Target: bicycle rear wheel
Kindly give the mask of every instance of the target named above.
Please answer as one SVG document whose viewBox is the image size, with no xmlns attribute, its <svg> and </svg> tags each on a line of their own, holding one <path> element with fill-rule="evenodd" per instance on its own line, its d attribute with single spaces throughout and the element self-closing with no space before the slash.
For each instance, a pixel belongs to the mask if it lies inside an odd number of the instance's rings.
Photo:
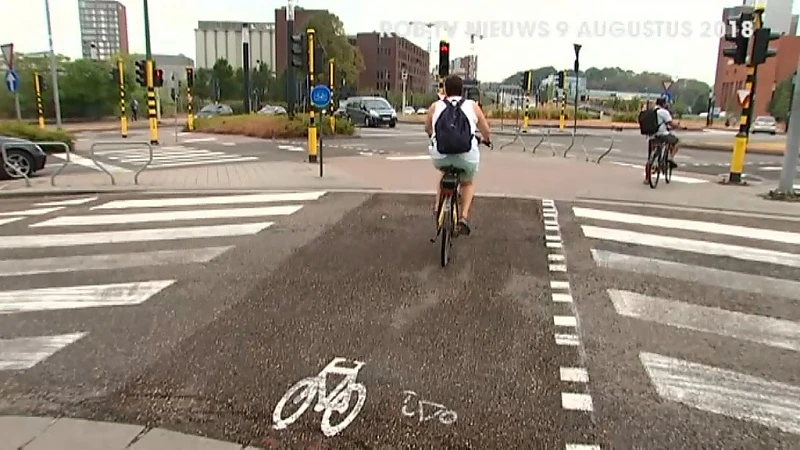
<svg viewBox="0 0 800 450">
<path fill-rule="evenodd" d="M 652 153 L 648 162 L 646 166 L 646 170 L 648 171 L 648 183 L 652 190 L 657 187 L 660 177 L 661 170 L 659 166 L 658 166 L 660 158 L 661 152 L 660 148 L 657 147 Z"/>
<path fill-rule="evenodd" d="M 453 211 L 452 196 L 448 195 L 443 199 L 444 217 L 444 223 L 442 224 L 440 258 L 441 267 L 445 267 L 448 263 L 450 259 L 450 251 L 452 244 L 452 240 L 454 229 L 452 218 Z"/>
</svg>

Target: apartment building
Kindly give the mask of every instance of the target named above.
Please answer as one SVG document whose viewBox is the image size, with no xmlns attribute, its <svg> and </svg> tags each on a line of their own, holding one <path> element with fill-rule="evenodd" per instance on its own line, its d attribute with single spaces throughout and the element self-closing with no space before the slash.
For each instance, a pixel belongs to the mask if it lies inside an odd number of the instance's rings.
<svg viewBox="0 0 800 450">
<path fill-rule="evenodd" d="M 80 31 L 82 46 L 82 58 L 107 59 L 117 54 L 129 54 L 127 14 L 125 6 L 120 2 L 111 0 L 79 0 L 78 4 Z"/>
<path fill-rule="evenodd" d="M 275 71 L 276 64 L 276 29 L 274 23 L 245 22 L 198 21 L 198 26 L 195 30 L 196 62 L 198 68 L 212 68 L 218 59 L 225 59 L 235 69 L 243 67 L 243 54 L 242 45 L 245 32 L 249 34 L 250 67 L 255 67 L 262 62 Z"/>
</svg>

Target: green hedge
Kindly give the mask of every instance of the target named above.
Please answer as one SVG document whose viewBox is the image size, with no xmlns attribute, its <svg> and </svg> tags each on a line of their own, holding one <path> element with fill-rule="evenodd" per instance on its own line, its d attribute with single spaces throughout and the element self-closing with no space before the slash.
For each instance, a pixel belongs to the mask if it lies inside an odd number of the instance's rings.
<svg viewBox="0 0 800 450">
<path fill-rule="evenodd" d="M 220 134 L 241 135 L 268 139 L 281 138 L 298 138 L 307 136 L 308 122 L 308 115 L 297 114 L 293 120 L 284 115 L 278 116 L 252 114 L 248 115 L 237 115 L 217 116 L 195 119 L 195 131 Z M 355 129 L 352 123 L 344 118 L 336 118 L 334 130 L 330 130 L 328 118 L 324 115 L 319 125 L 324 135 L 350 135 L 354 134 Z M 320 120 L 318 115 L 315 119 Z"/>
<path fill-rule="evenodd" d="M 638 118 L 640 111 L 634 112 L 627 112 L 617 113 L 613 114 L 611 118 L 612 122 L 625 123 L 638 123 Z"/>
<path fill-rule="evenodd" d="M 0 136 L 9 136 L 29 140 L 35 142 L 62 142 L 68 145 L 71 151 L 74 149 L 74 135 L 66 131 L 47 128 L 42 129 L 37 126 L 18 121 L 4 121 L 0 123 Z M 56 145 L 53 146 L 41 145 L 42 149 L 48 153 L 60 153 L 64 152 L 64 148 Z"/>
<path fill-rule="evenodd" d="M 529 112 L 529 118 L 532 120 L 558 120 L 560 117 L 560 108 L 531 108 Z M 507 119 L 515 119 L 519 116 L 520 120 L 524 115 L 524 110 L 508 109 L 493 109 L 488 112 L 488 117 L 498 119 L 502 118 Z M 599 118 L 599 114 L 578 110 L 577 115 L 578 120 L 596 119 Z M 568 120 L 572 120 L 574 109 L 568 107 L 565 112 Z"/>
</svg>

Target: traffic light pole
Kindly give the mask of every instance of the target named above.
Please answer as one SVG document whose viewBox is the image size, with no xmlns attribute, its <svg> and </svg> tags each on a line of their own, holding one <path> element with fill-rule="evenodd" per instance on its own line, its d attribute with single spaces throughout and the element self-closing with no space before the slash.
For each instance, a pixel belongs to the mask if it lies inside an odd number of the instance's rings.
<svg viewBox="0 0 800 450">
<path fill-rule="evenodd" d="M 149 15 L 148 0 L 143 0 L 143 8 L 145 35 L 145 59 L 146 57 L 145 71 L 147 95 L 148 117 L 149 123 L 150 145 L 158 145 L 158 128 L 156 99 L 154 85 L 154 63 L 152 58 Z"/>
<path fill-rule="evenodd" d="M 800 157 L 800 120 L 796 116 L 790 123 L 787 133 L 786 145 L 780 180 L 778 187 L 778 193 L 784 196 L 795 196 L 795 179 L 797 175 L 797 169 Z M 790 112 L 800 116 L 800 69 L 795 73 L 794 88 Z"/>
<path fill-rule="evenodd" d="M 317 130 L 315 120 L 315 112 L 309 98 L 309 122 L 307 133 L 308 133 L 308 163 L 317 163 Z M 310 98 L 310 90 L 314 83 L 314 73 L 315 63 L 314 65 L 315 31 L 313 28 L 306 29 L 308 46 L 308 69 L 309 91 L 309 96 Z"/>
<path fill-rule="evenodd" d="M 33 72 L 34 82 L 34 86 L 39 128 L 44 129 L 45 127 L 45 121 L 44 116 L 42 96 L 41 83 L 42 78 L 39 72 Z"/>
<path fill-rule="evenodd" d="M 193 99 L 192 92 L 193 85 L 194 79 L 194 69 L 190 67 L 186 67 L 187 83 L 186 95 L 187 99 L 187 127 L 189 131 L 194 131 Z"/>
<path fill-rule="evenodd" d="M 575 80 L 574 106 L 573 129 L 573 135 L 577 135 L 577 123 L 579 95 L 579 54 L 582 46 L 578 44 L 573 44 L 575 56 L 574 64 Z"/>
<path fill-rule="evenodd" d="M 251 113 L 250 88 L 250 25 L 246 23 L 243 25 L 242 36 L 242 53 L 243 83 L 243 105 L 245 114 Z"/>
<path fill-rule="evenodd" d="M 294 10 L 293 1 L 289 0 L 286 11 L 287 35 L 287 59 L 286 80 L 287 114 L 290 119 L 293 119 L 295 115 L 295 106 L 296 98 L 295 91 L 296 81 L 292 59 L 291 45 L 294 32 Z"/>
<path fill-rule="evenodd" d="M 523 87 L 525 95 L 525 99 L 524 100 L 525 106 L 523 118 L 522 132 L 527 134 L 529 125 L 530 98 L 531 93 L 532 73 L 530 70 L 524 73 L 523 79 L 524 83 Z"/>
<path fill-rule="evenodd" d="M 739 129 L 734 141 L 733 149 L 730 166 L 730 171 L 728 179 L 728 184 L 742 184 L 742 176 L 752 117 L 753 108 L 755 103 L 755 97 L 757 73 L 757 65 L 751 62 L 747 66 L 747 75 L 744 89 L 749 92 L 748 98 L 742 106 Z M 753 33 L 762 27 L 762 19 L 763 9 L 756 9 L 754 12 Z"/>
<path fill-rule="evenodd" d="M 117 73 L 118 79 L 116 80 L 118 84 L 120 100 L 120 128 L 122 138 L 127 138 L 128 134 L 128 129 L 126 109 L 125 87 L 124 82 L 124 60 L 121 58 L 117 58 Z"/>
<path fill-rule="evenodd" d="M 334 101 L 335 77 L 335 62 L 333 58 L 329 58 L 329 87 L 331 91 L 331 101 L 329 107 L 329 123 L 331 131 L 334 132 L 335 130 L 335 119 L 334 115 L 336 106 Z"/>
</svg>

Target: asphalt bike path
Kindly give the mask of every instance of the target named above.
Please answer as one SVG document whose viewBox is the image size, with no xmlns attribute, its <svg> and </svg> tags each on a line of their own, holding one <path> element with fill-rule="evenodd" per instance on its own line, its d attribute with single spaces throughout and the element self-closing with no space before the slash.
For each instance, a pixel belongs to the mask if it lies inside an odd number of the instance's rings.
<svg viewBox="0 0 800 450">
<path fill-rule="evenodd" d="M 377 194 L 344 215 L 313 240 L 295 250 L 275 267 L 251 254 L 241 262 L 243 270 L 260 277 L 242 298 L 159 359 L 128 384 L 85 406 L 84 414 L 124 421 L 156 423 L 227 440 L 273 448 L 493 448 L 598 449 L 571 445 L 593 443 L 594 428 L 579 369 L 564 371 L 581 363 L 572 324 L 556 323 L 556 307 L 551 300 L 551 273 L 540 201 L 479 198 L 475 204 L 474 234 L 457 240 L 452 261 L 444 270 L 438 264 L 438 247 L 428 242 L 434 230 L 429 197 Z"/>
<path fill-rule="evenodd" d="M 642 206 L 587 203 L 558 203 L 559 217 L 574 301 L 579 313 L 596 416 L 604 431 L 604 448 L 644 448 L 653 449 L 700 448 L 800 449 L 800 248 L 800 221 L 759 216 L 746 217 Z"/>
</svg>

